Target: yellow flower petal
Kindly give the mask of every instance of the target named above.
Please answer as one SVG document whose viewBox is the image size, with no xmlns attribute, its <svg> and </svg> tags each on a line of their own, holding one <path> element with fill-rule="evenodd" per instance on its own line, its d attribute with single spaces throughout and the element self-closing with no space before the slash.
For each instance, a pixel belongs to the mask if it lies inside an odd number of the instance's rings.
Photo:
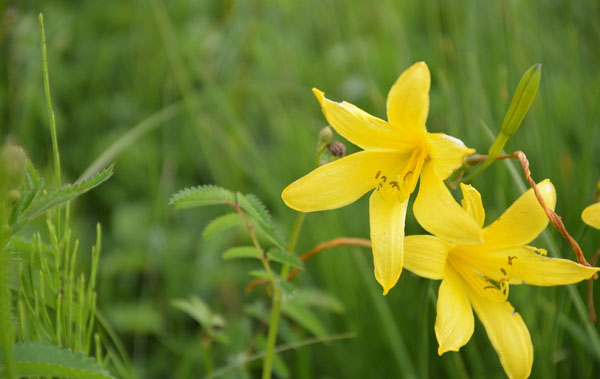
<svg viewBox="0 0 600 379">
<path fill-rule="evenodd" d="M 413 149 L 412 138 L 407 133 L 401 134 L 397 130 L 393 128 L 385 121 L 369 114 L 352 104 L 345 102 L 338 103 L 325 98 L 324 93 L 313 87 L 313 92 L 321 104 L 322 110 L 329 124 L 343 137 L 354 144 L 364 149 L 369 149 L 407 151 Z"/>
<path fill-rule="evenodd" d="M 428 235 L 414 235 L 405 237 L 404 244 L 404 267 L 419 276 L 429 279 L 438 280 L 443 279 L 447 256 L 448 252 L 454 245 L 447 242 L 434 236 Z"/>
<path fill-rule="evenodd" d="M 498 246 L 515 246 L 524 245 L 530 242 L 534 239 L 544 230 L 548 223 L 547 217 L 543 209 L 536 198 L 533 189 L 529 189 L 518 199 L 493 223 L 484 230 L 484 239 L 487 246 L 495 245 Z M 556 194 L 555 189 L 550 180 L 547 179 L 537 184 L 537 186 L 548 208 L 554 210 L 556 202 Z"/>
<path fill-rule="evenodd" d="M 485 328 L 489 338 L 499 357 L 502 365 L 506 373 L 509 378 L 526 378 L 530 375 L 533 362 L 533 348 L 529 332 L 519 313 L 517 313 L 509 302 L 500 303 L 481 296 L 470 289 L 469 296 L 472 305 L 475 311 Z"/>
<path fill-rule="evenodd" d="M 461 190 L 463 195 L 462 203 L 463 209 L 473 217 L 476 221 L 479 226 L 482 227 L 484 223 L 485 217 L 485 211 L 483 207 L 480 193 L 476 189 L 470 185 L 465 185 L 464 183 L 460 183 Z"/>
<path fill-rule="evenodd" d="M 462 281 L 456 272 L 448 265 L 443 281 L 440 286 L 437 303 L 437 313 L 435 325 L 435 331 L 438 344 L 438 354 L 441 355 L 448 351 L 457 351 L 468 342 L 472 335 L 474 330 L 474 318 L 470 302 Z"/>
<path fill-rule="evenodd" d="M 397 153 L 365 151 L 361 151 L 319 167 L 308 174 L 292 183 L 283 190 L 282 199 L 289 207 L 302 212 L 307 212 L 339 208 L 355 201 L 375 186 L 378 182 L 377 176 L 383 175 L 387 172 L 394 172 L 405 165 L 409 157 Z"/>
<path fill-rule="evenodd" d="M 536 253 L 536 248 L 528 246 L 517 247 L 493 251 L 478 249 L 474 247 L 468 247 L 461 249 L 462 257 L 485 276 L 496 281 L 509 278 L 511 284 L 527 284 L 541 286 L 568 285 L 588 279 L 596 272 L 600 271 L 600 268 L 592 267 L 587 267 L 566 259 L 552 258 Z"/>
<path fill-rule="evenodd" d="M 420 181 L 419 191 L 413 207 L 413 211 L 417 220 L 422 227 L 431 233 L 450 242 L 462 245 L 468 245 L 481 243 L 483 238 L 481 229 L 474 218 L 469 214 L 459 205 L 443 182 L 436 175 L 432 166 L 428 162 L 423 168 Z"/>
<path fill-rule="evenodd" d="M 476 150 L 466 147 L 462 141 L 451 136 L 441 133 L 427 133 L 425 137 L 430 147 L 431 161 L 435 169 L 437 176 L 442 180 L 446 179 L 457 169 L 461 166 L 465 157 L 475 153 Z"/>
<path fill-rule="evenodd" d="M 426 132 L 426 122 L 429 110 L 430 73 L 427 65 L 423 62 L 417 62 L 401 74 L 390 90 L 387 100 L 387 109 L 388 119 L 393 128 L 400 130 L 411 130 L 419 133 Z"/>
<path fill-rule="evenodd" d="M 399 195 L 388 196 L 382 195 L 382 191 L 375 190 L 370 197 L 370 231 L 374 263 L 374 270 L 376 279 L 383 288 L 383 295 L 386 295 L 391 288 L 395 285 L 400 276 L 402 270 L 404 253 L 404 229 L 408 198 L 403 201 L 399 201 Z"/>
<path fill-rule="evenodd" d="M 582 218 L 585 223 L 597 229 L 600 229 L 600 203 L 595 203 L 585 208 L 582 214 Z"/>
</svg>

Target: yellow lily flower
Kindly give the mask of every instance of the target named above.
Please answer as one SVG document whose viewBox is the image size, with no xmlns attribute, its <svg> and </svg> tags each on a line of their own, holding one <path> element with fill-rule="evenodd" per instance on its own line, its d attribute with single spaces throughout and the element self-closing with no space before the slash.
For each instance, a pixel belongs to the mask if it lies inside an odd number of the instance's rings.
<svg viewBox="0 0 600 379">
<path fill-rule="evenodd" d="M 474 153 L 459 140 L 441 133 L 428 133 L 425 125 L 429 109 L 430 72 L 425 62 L 418 62 L 402 73 L 390 90 L 387 100 L 387 110 L 388 122 L 373 116 L 346 102 L 338 103 L 325 98 L 323 92 L 313 89 L 328 122 L 339 134 L 364 150 L 322 166 L 294 182 L 283 190 L 282 198 L 289 207 L 302 212 L 318 211 L 338 208 L 354 202 L 371 189 L 375 189 L 370 198 L 370 230 L 374 262 L 375 277 L 382 286 L 384 296 L 394 286 L 400 276 L 403 264 L 404 234 L 405 217 L 409 198 L 420 177 L 420 188 L 413 208 L 416 218 L 425 229 L 455 243 L 468 244 L 479 243 L 482 239 L 481 229 L 455 201 L 443 182 L 456 169 L 462 164 L 464 157 Z M 453 221 L 449 224 L 439 222 L 439 216 L 444 214 Z"/>
<path fill-rule="evenodd" d="M 589 278 L 600 269 L 581 265 L 569 260 L 545 257 L 545 250 L 526 245 L 538 236 L 548 224 L 548 220 L 533 191 L 529 189 L 492 224 L 483 229 L 484 243 L 467 246 L 449 242 L 444 239 L 429 235 L 409 236 L 405 239 L 405 267 L 421 277 L 442 280 L 439 290 L 435 328 L 440 355 L 448 351 L 457 351 L 469 341 L 474 329 L 473 308 L 486 329 L 489 339 L 497 352 L 504 370 L 510 378 L 525 378 L 529 376 L 533 361 L 533 347 L 528 330 L 521 317 L 508 301 L 509 284 L 524 284 L 547 286 L 572 284 Z M 484 222 L 485 214 L 479 193 L 472 186 L 461 184 L 463 207 L 481 227 Z M 555 188 L 549 180 L 544 180 L 537 185 L 548 207 L 554 209 L 556 201 Z"/>
<path fill-rule="evenodd" d="M 582 219 L 586 224 L 600 230 L 600 202 L 591 205 L 585 208 L 582 213 Z"/>
</svg>

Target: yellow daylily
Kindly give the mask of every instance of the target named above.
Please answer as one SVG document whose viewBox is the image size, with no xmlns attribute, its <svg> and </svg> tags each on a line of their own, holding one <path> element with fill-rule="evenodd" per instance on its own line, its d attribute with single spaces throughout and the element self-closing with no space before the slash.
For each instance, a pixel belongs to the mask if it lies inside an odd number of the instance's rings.
<svg viewBox="0 0 600 379">
<path fill-rule="evenodd" d="M 569 260 L 545 257 L 545 250 L 526 245 L 542 233 L 549 221 L 530 188 L 492 224 L 483 229 L 484 243 L 466 246 L 449 242 L 444 239 L 429 235 L 409 236 L 405 239 L 405 267 L 420 276 L 442 281 L 439 289 L 435 329 L 440 355 L 448 351 L 457 351 L 469 341 L 474 329 L 473 308 L 484 326 L 505 371 L 510 378 L 525 378 L 529 376 L 533 361 L 533 347 L 528 330 L 521 317 L 508 301 L 509 284 L 527 284 L 541 286 L 565 285 L 588 279 L 600 269 L 581 265 Z M 485 215 L 480 195 L 472 186 L 461 184 L 463 196 L 462 205 L 479 226 L 483 226 Z M 549 180 L 544 180 L 537 185 L 548 207 L 554 209 L 556 201 L 555 188 Z"/>
<path fill-rule="evenodd" d="M 387 122 L 371 115 L 347 102 L 338 103 L 325 98 L 323 92 L 313 89 L 328 122 L 339 134 L 364 150 L 322 166 L 294 182 L 283 190 L 282 198 L 289 207 L 302 212 L 318 211 L 338 208 L 354 202 L 371 189 L 375 189 L 370 198 L 370 230 L 373 252 L 375 277 L 382 286 L 384 295 L 394 286 L 400 276 L 403 264 L 404 234 L 405 218 L 409 196 L 414 190 L 420 177 L 420 188 L 413 208 L 416 218 L 425 229 L 455 243 L 468 244 L 480 243 L 482 236 L 481 229 L 455 201 L 443 182 L 456 169 L 462 164 L 463 158 L 475 152 L 457 139 L 441 133 L 428 133 L 425 125 L 429 109 L 430 72 L 425 62 L 418 62 L 402 73 L 390 90 L 387 100 Z M 441 214 L 452 215 L 450 224 L 440 223 L 437 217 Z"/>
<path fill-rule="evenodd" d="M 600 229 L 600 202 L 587 206 L 583 211 L 581 216 L 583 221 L 587 224 L 597 229 Z"/>
</svg>

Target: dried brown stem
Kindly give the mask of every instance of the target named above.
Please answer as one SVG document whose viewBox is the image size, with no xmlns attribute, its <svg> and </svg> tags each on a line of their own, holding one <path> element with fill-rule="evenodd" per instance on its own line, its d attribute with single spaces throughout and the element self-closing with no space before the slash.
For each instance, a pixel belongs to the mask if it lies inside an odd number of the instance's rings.
<svg viewBox="0 0 600 379">
<path fill-rule="evenodd" d="M 347 246 L 351 245 L 358 246 L 371 247 L 371 243 L 370 240 L 358 238 L 352 238 L 340 237 L 319 244 L 298 258 L 303 263 L 313 256 L 324 250 L 334 247 L 341 246 Z M 259 286 L 268 282 L 267 279 L 256 279 L 250 282 L 246 287 L 245 292 L 248 293 L 258 286 Z M 294 268 L 288 275 L 286 279 L 287 281 L 294 279 L 299 273 L 300 269 Z"/>
<path fill-rule="evenodd" d="M 567 231 L 562 221 L 561 217 L 552 210 L 548 208 L 534 180 L 532 179 L 528 161 L 526 155 L 521 151 L 516 151 L 512 154 L 498 157 L 497 159 L 508 159 L 510 158 L 518 160 L 521 165 L 527 181 L 533 189 L 536 197 L 551 223 L 569 243 L 574 251 L 578 262 L 579 263 L 586 266 L 591 267 L 591 266 L 586 259 L 580 247 Z M 593 279 L 597 279 L 597 274 L 595 274 Z"/>
</svg>

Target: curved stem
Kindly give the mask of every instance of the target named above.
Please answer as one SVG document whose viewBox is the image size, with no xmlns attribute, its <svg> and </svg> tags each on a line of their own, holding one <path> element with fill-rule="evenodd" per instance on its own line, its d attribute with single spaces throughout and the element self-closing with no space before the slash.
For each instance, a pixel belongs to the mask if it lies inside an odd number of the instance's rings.
<svg viewBox="0 0 600 379">
<path fill-rule="evenodd" d="M 318 244 L 306 253 L 299 257 L 300 262 L 304 262 L 321 251 L 338 246 L 356 246 L 371 247 L 371 243 L 368 239 L 340 237 Z M 269 282 L 265 279 L 256 279 L 249 283 L 246 288 L 245 292 L 248 293 L 258 286 Z M 295 278 L 300 271 L 298 268 L 294 268 L 288 275 L 286 280 L 291 280 Z"/>
</svg>

